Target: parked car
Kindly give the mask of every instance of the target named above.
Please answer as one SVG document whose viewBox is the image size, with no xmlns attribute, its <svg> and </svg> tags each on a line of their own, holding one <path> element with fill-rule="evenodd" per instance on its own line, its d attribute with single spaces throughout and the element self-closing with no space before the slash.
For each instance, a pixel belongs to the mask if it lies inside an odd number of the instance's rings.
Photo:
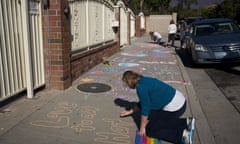
<svg viewBox="0 0 240 144">
<path fill-rule="evenodd" d="M 188 26 L 190 26 L 193 22 L 198 21 L 203 19 L 203 17 L 199 16 L 195 16 L 197 17 L 187 17 L 185 20 Z"/>
<path fill-rule="evenodd" d="M 186 46 L 187 50 L 189 53 L 193 62 L 196 63 L 202 64 L 211 63 L 218 63 L 238 61 L 240 60 L 240 29 L 238 25 L 234 23 L 234 21 L 230 19 L 224 18 L 216 18 L 214 19 L 206 19 L 198 21 L 193 22 L 191 25 L 189 32 L 186 37 Z"/>
</svg>

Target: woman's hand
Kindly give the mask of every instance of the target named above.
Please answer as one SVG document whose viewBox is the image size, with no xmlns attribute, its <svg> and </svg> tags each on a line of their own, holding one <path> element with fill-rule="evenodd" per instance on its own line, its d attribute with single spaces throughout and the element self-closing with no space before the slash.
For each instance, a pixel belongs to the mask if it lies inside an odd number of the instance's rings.
<svg viewBox="0 0 240 144">
<path fill-rule="evenodd" d="M 148 117 L 143 115 L 141 117 L 140 129 L 139 134 L 141 136 L 145 136 L 146 134 L 146 129 L 147 121 Z"/>
<path fill-rule="evenodd" d="M 140 137 L 141 136 L 145 136 L 146 134 L 146 129 L 145 128 L 141 128 L 139 132 Z"/>
<path fill-rule="evenodd" d="M 125 110 L 120 113 L 120 117 L 125 117 L 130 115 L 133 114 L 134 110 L 132 109 L 128 110 Z"/>
</svg>

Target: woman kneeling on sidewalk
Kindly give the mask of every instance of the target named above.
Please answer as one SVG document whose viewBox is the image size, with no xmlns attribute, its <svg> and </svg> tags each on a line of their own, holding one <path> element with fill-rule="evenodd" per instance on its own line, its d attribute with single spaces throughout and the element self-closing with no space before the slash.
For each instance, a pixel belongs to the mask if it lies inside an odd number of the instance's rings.
<svg viewBox="0 0 240 144">
<path fill-rule="evenodd" d="M 120 116 L 123 117 L 128 116 L 139 110 L 140 110 L 141 114 L 141 118 L 139 134 L 142 136 L 146 135 L 155 138 L 167 141 L 176 144 L 192 144 L 192 137 L 194 128 L 195 118 L 192 117 L 188 118 L 180 118 L 186 110 L 186 99 L 184 95 L 180 92 L 169 85 L 155 78 L 144 76 L 135 72 L 131 71 L 125 71 L 122 77 L 123 82 L 126 83 L 129 88 L 135 89 L 139 99 L 138 105 L 133 108 L 129 110 L 125 110 L 120 113 Z"/>
</svg>

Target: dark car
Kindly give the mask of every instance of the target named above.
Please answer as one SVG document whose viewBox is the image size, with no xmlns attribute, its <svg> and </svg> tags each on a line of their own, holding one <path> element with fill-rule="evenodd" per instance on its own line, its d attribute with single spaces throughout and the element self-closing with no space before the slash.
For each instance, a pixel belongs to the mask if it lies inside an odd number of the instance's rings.
<svg viewBox="0 0 240 144">
<path fill-rule="evenodd" d="M 203 19 L 203 17 L 199 16 L 195 16 L 197 17 L 187 17 L 185 20 L 188 26 L 189 26 L 194 22 L 199 21 Z"/>
<path fill-rule="evenodd" d="M 238 61 L 240 60 L 240 29 L 238 25 L 234 23 L 234 21 L 230 19 L 224 18 L 216 18 L 214 19 L 206 19 L 194 22 L 191 25 L 189 32 L 186 37 L 186 47 L 194 63 L 204 64 L 209 63 L 218 63 Z"/>
</svg>

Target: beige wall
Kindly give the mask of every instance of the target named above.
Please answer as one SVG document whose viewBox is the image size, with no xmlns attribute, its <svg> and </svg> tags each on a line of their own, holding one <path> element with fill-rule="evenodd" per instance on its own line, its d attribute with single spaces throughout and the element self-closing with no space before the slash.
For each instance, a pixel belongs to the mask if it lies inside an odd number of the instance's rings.
<svg viewBox="0 0 240 144">
<path fill-rule="evenodd" d="M 151 15 L 146 17 L 146 32 L 155 31 L 159 32 L 163 34 L 165 34 L 169 31 L 167 30 L 171 19 L 173 19 L 176 23 L 176 19 L 177 15 L 178 14 L 174 13 L 171 15 Z"/>
</svg>

